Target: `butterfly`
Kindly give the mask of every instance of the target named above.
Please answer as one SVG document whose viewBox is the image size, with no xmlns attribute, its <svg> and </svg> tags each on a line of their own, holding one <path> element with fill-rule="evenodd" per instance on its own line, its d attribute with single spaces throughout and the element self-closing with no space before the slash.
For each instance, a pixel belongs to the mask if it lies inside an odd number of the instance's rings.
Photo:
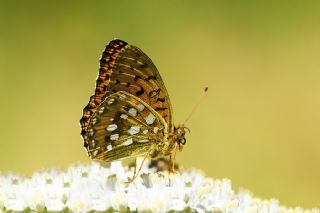
<svg viewBox="0 0 320 213">
<path fill-rule="evenodd" d="M 84 146 L 87 151 L 90 158 L 107 162 L 124 159 L 131 157 L 144 156 L 144 159 L 149 158 L 156 158 L 165 156 L 169 156 L 169 171 L 174 172 L 174 161 L 177 150 L 182 150 L 183 145 L 186 143 L 185 134 L 188 129 L 184 124 L 176 126 L 173 124 L 172 107 L 168 93 L 161 77 L 157 69 L 149 57 L 137 47 L 129 44 L 119 39 L 115 39 L 109 43 L 101 56 L 99 74 L 96 81 L 95 93 L 91 96 L 88 104 L 83 110 L 83 115 L 80 121 L 81 129 L 81 133 L 84 142 Z"/>
</svg>

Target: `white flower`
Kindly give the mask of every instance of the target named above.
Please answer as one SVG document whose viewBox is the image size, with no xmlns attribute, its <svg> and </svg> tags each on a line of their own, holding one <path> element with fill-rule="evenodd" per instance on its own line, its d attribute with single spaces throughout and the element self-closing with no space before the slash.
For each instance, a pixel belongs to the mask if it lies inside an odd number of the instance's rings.
<svg viewBox="0 0 320 213">
<path fill-rule="evenodd" d="M 298 213 L 302 212 L 319 213 L 319 209 L 305 210 L 300 207 L 292 208 L 287 208 L 280 205 L 278 201 L 274 199 L 266 200 L 254 197 L 251 192 L 241 189 L 236 193 L 231 186 L 231 181 L 227 179 L 215 180 L 211 178 L 207 178 L 202 172 L 195 170 L 191 170 L 183 171 L 178 174 L 168 174 L 168 172 L 157 172 L 152 168 L 148 168 L 148 163 L 143 165 L 140 176 L 132 183 L 129 184 L 125 182 L 133 176 L 133 169 L 122 166 L 121 162 L 113 162 L 110 167 L 103 166 L 98 163 L 84 164 L 77 164 L 70 166 L 68 170 L 64 172 L 54 169 L 34 173 L 31 178 L 26 178 L 10 173 L 5 176 L 0 176 L 0 213 L 4 211 L 23 211 L 27 209 L 38 212 L 49 211 L 59 212 L 67 209 L 72 212 L 81 213 L 92 211 L 106 211 L 111 210 L 119 212 L 133 211 L 144 212 L 157 212 L 180 211 L 188 210 L 200 212 L 211 212 L 215 211 L 228 212 L 271 212 L 294 212 Z M 140 159 L 137 167 L 142 163 Z"/>
</svg>

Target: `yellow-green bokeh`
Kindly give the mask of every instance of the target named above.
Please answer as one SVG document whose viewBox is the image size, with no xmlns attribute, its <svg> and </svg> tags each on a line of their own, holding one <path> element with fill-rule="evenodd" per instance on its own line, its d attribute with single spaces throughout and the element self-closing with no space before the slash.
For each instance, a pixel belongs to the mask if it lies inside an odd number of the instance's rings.
<svg viewBox="0 0 320 213">
<path fill-rule="evenodd" d="M 217 178 L 227 177 L 231 179 L 235 188 L 240 186 L 250 189 L 255 195 L 265 198 L 277 197 L 283 205 L 313 207 L 320 207 L 320 62 L 319 58 L 320 42 L 320 1 L 221 1 L 106 1 L 0 1 L 0 117 L 0 171 L 5 172 L 11 170 L 21 173 L 29 174 L 38 169 L 56 166 L 64 168 L 71 163 L 79 161 L 89 161 L 82 147 L 78 124 L 82 111 L 94 89 L 100 55 L 107 42 L 116 37 L 138 46 L 150 56 L 160 71 L 169 92 L 173 106 L 176 124 L 183 121 L 200 93 L 204 85 L 209 85 L 209 93 L 188 124 L 192 131 L 187 137 L 187 144 L 182 152 L 177 155 L 178 162 L 186 167 L 195 167 L 203 170 L 210 176 Z"/>
</svg>

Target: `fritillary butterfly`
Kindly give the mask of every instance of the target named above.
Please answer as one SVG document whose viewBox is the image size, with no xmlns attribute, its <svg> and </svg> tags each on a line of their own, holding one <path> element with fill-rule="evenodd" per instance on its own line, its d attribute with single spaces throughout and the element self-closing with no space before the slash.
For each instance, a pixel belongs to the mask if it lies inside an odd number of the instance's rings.
<svg viewBox="0 0 320 213">
<path fill-rule="evenodd" d="M 157 69 L 149 57 L 138 48 L 119 39 L 115 39 L 110 42 L 103 53 L 100 62 L 99 74 L 96 81 L 96 85 L 95 94 L 90 97 L 89 104 L 83 109 L 83 116 L 80 121 L 84 146 L 91 158 L 108 162 L 130 157 L 143 156 L 153 158 L 168 156 L 170 157 L 170 170 L 172 171 L 176 151 L 181 148 L 185 143 L 185 129 L 184 125 L 174 126 L 172 118 L 172 109 L 168 93 Z"/>
</svg>

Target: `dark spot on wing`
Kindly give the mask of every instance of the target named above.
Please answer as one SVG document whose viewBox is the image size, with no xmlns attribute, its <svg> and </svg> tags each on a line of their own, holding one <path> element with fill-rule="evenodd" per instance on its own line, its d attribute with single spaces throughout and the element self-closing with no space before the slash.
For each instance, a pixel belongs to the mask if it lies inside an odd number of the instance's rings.
<svg viewBox="0 0 320 213">
<path fill-rule="evenodd" d="M 161 90 L 160 87 L 159 89 L 151 91 L 150 93 L 149 91 L 149 97 L 152 98 L 159 94 Z"/>
<path fill-rule="evenodd" d="M 165 102 L 165 98 L 157 98 L 157 101 L 161 102 Z"/>
<path fill-rule="evenodd" d="M 115 123 L 119 121 L 120 119 L 120 117 L 122 113 L 120 112 L 116 112 L 115 116 L 114 117 L 114 121 L 113 122 Z"/>
<path fill-rule="evenodd" d="M 140 90 L 136 92 L 136 95 L 139 96 L 143 94 L 144 94 L 145 90 L 144 91 L 143 87 L 140 87 Z"/>
<path fill-rule="evenodd" d="M 99 69 L 99 73 L 100 75 L 106 72 L 106 68 L 102 67 Z"/>
<path fill-rule="evenodd" d="M 95 83 L 100 84 L 104 82 L 104 80 L 100 78 L 95 81 L 97 82 Z"/>
<path fill-rule="evenodd" d="M 86 130 L 82 129 L 81 134 L 82 136 L 86 136 L 87 133 Z"/>
<path fill-rule="evenodd" d="M 110 75 L 108 74 L 106 74 L 105 79 L 108 80 L 110 79 Z"/>
<path fill-rule="evenodd" d="M 145 80 L 149 81 L 150 80 L 156 80 L 156 76 L 150 76 L 145 79 Z"/>
<path fill-rule="evenodd" d="M 105 66 L 108 62 L 110 60 L 107 60 L 107 59 L 103 57 L 103 58 L 100 59 L 100 64 L 101 66 Z"/>
<path fill-rule="evenodd" d="M 134 81 L 138 81 L 139 79 L 143 79 L 139 76 L 135 76 Z"/>
<path fill-rule="evenodd" d="M 167 109 L 167 107 L 156 107 L 155 110 L 158 111 L 162 111 Z"/>
<path fill-rule="evenodd" d="M 148 66 L 145 64 L 140 64 L 140 68 L 144 69 L 145 68 Z"/>
</svg>

